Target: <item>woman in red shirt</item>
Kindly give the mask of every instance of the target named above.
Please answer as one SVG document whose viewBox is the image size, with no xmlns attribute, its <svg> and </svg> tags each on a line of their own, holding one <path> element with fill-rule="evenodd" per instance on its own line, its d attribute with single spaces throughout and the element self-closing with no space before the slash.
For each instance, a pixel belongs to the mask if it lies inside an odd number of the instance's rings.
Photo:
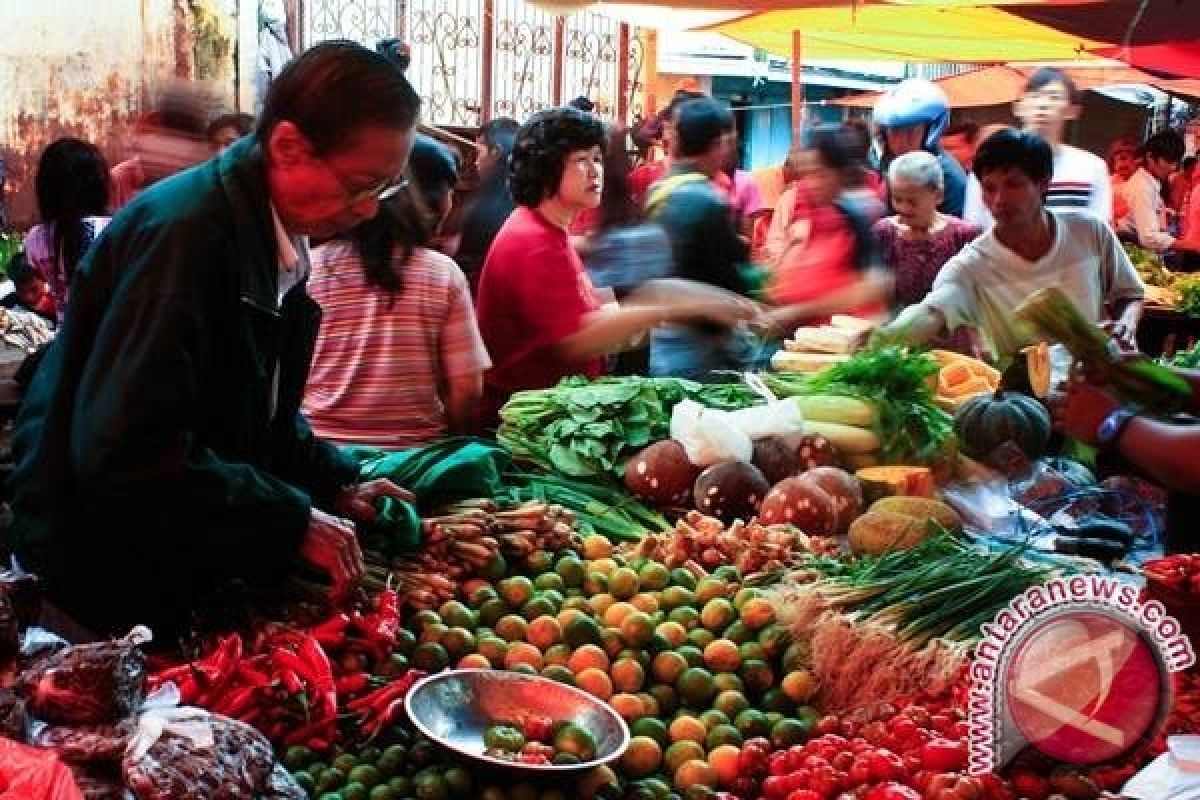
<svg viewBox="0 0 1200 800">
<path fill-rule="evenodd" d="M 484 419 L 494 423 L 499 409 L 515 391 L 551 387 L 564 377 L 575 375 L 600 376 L 606 354 L 620 349 L 641 333 L 656 326 L 681 319 L 709 319 L 729 325 L 756 315 L 757 307 L 734 295 L 683 281 L 652 281 L 625 298 L 620 306 L 601 306 L 569 237 L 570 225 L 580 212 L 600 205 L 606 137 L 602 123 L 595 117 L 572 108 L 556 108 L 537 113 L 518 131 L 509 167 L 510 190 L 518 206 L 495 237 L 484 263 L 477 298 L 478 325 L 494 364 L 484 379 Z"/>
<path fill-rule="evenodd" d="M 808 147 L 801 153 L 797 166 L 800 179 L 788 243 L 768 287 L 768 297 L 776 307 L 765 316 L 770 330 L 779 335 L 786 335 L 799 325 L 818 322 L 836 313 L 850 313 L 865 317 L 876 317 L 885 314 L 893 282 L 883 263 L 871 226 L 875 208 L 852 190 L 860 181 L 863 166 L 856 153 L 853 135 L 838 127 L 824 127 L 811 130 Z"/>
</svg>

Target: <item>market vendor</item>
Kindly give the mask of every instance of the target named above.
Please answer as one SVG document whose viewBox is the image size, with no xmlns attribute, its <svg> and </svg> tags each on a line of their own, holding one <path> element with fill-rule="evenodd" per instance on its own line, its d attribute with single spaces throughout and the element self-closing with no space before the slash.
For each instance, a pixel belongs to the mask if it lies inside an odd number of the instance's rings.
<svg viewBox="0 0 1200 800">
<path fill-rule="evenodd" d="M 500 408 L 515 391 L 550 387 L 571 375 L 599 376 L 603 368 L 602 356 L 630 345 L 639 334 L 671 321 L 702 319 L 728 324 L 757 315 L 757 306 L 730 292 L 681 280 L 652 281 L 625 296 L 621 303 L 601 306 L 569 236 L 570 225 L 580 211 L 599 206 L 603 181 L 603 158 L 607 137 L 602 123 L 594 116 L 572 108 L 554 108 L 534 114 L 518 132 L 510 162 L 510 186 L 518 207 L 497 234 L 485 261 L 478 291 L 477 309 L 480 329 L 494 365 L 485 375 L 484 400 L 485 422 L 494 422 Z"/>
<path fill-rule="evenodd" d="M 329 573 L 336 591 L 350 586 L 362 573 L 361 555 L 350 519 L 370 519 L 376 497 L 406 494 L 385 480 L 356 486 L 358 468 L 334 447 L 315 438 L 298 411 L 321 312 L 304 289 L 308 261 L 303 235 L 330 236 L 376 214 L 379 195 L 398 181 L 413 140 L 420 99 L 388 59 L 350 42 L 320 43 L 296 59 L 273 82 L 255 135 L 242 139 L 214 160 L 147 188 L 113 219 L 78 268 L 64 325 L 29 389 L 16 425 L 12 540 L 22 564 L 42 576 L 50 602 L 81 630 L 108 635 L 145 622 L 166 642 L 230 584 L 269 585 L 291 573 L 299 559 Z"/>
<path fill-rule="evenodd" d="M 1033 132 L 1003 129 L 985 140 L 977 152 L 973 168 L 982 186 L 984 200 L 996 224 L 946 263 L 939 273 L 929 294 L 919 303 L 908 307 L 881 333 L 915 344 L 925 344 L 941 334 L 969 325 L 979 329 L 996 357 L 1011 357 L 1028 342 L 1012 323 L 1012 311 L 1034 291 L 1052 286 L 1061 288 L 1091 321 L 1104 324 L 1123 344 L 1132 344 L 1143 309 L 1144 287 L 1113 231 L 1103 220 L 1083 211 L 1048 211 L 1043 203 L 1053 170 L 1053 154 L 1046 141 Z"/>
<path fill-rule="evenodd" d="M 1102 453 L 1117 456 L 1169 491 L 1166 548 L 1168 552 L 1198 552 L 1195 535 L 1200 516 L 1200 461 L 1195 457 L 1200 444 L 1200 425 L 1171 422 L 1153 418 L 1121 403 L 1119 399 L 1084 371 L 1078 371 L 1068 384 L 1065 393 L 1051 405 L 1057 427 L 1065 433 L 1085 443 L 1099 447 Z M 1192 392 L 1188 412 L 1200 415 L 1200 370 L 1172 369 L 1192 386 Z M 1130 354 L 1129 358 L 1146 358 L 1139 354 Z"/>
</svg>

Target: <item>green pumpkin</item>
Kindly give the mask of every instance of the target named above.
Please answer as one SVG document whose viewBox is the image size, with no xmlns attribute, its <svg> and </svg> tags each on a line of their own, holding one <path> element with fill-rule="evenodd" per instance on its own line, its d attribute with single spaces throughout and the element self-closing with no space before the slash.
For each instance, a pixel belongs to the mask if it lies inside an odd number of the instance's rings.
<svg viewBox="0 0 1200 800">
<path fill-rule="evenodd" d="M 1013 392 L 998 392 L 994 395 L 983 395 L 965 403 L 955 416 L 954 426 L 962 451 L 970 457 L 980 459 L 988 457 L 994 450 L 1010 440 L 1030 459 L 1036 459 L 1046 452 L 1052 429 L 1051 418 L 1045 407 L 1036 398 Z"/>
</svg>

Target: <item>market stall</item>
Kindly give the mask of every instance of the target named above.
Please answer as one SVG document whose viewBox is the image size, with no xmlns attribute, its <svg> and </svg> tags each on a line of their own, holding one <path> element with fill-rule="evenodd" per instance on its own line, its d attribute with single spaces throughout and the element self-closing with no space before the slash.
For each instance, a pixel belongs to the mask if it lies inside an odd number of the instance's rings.
<svg viewBox="0 0 1200 800">
<path fill-rule="evenodd" d="M 36 773 L 46 784 L 25 797 L 310 797 L 328 800 L 407 798 L 787 798 L 791 800 L 1097 797 L 1118 788 L 1165 747 L 1165 733 L 1193 731 L 1197 695 L 1189 678 L 1179 682 L 1169 718 L 1136 748 L 1102 764 L 1058 768 L 1031 750 L 999 773 L 968 774 L 970 664 L 984 627 L 1018 595 L 1054 577 L 1112 575 L 1138 591 L 1175 592 L 1173 609 L 1189 609 L 1190 558 L 1160 559 L 1164 498 L 1157 488 L 1130 476 L 1097 477 L 1082 463 L 1062 456 L 1043 403 L 1051 369 L 1045 346 L 1033 347 L 1007 376 L 965 355 L 865 346 L 869 325 L 841 316 L 829 325 L 795 331 L 770 372 L 709 386 L 670 379 L 569 380 L 554 389 L 517 393 L 504 409 L 498 443 L 460 438 L 398 454 L 357 448 L 364 478 L 388 477 L 413 489 L 416 501 L 381 500 L 376 524 L 361 533 L 369 570 L 354 598 L 334 608 L 320 589 L 297 578 L 281 596 L 256 601 L 179 649 L 149 646 L 142 630 L 116 642 L 71 646 L 27 625 L 36 615 L 36 578 L 13 570 L 0 579 L 0 655 L 16 667 L 1 699 L 0 784 Z M 1114 381 L 1148 405 L 1169 403 L 1174 387 L 1159 374 L 1135 373 L 1088 350 L 1099 341 L 1050 295 L 1023 313 L 1043 333 L 1110 370 Z"/>
</svg>

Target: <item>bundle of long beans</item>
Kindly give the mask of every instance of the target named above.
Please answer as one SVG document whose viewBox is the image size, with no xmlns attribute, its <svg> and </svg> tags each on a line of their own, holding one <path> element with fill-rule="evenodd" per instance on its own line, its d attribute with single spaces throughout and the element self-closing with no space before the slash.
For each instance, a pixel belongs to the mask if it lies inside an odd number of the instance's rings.
<svg viewBox="0 0 1200 800">
<path fill-rule="evenodd" d="M 501 495 L 501 499 L 515 503 L 527 502 L 556 504 L 574 512 L 574 521 L 581 533 L 598 533 L 614 541 L 638 541 L 648 532 L 657 533 L 671 530 L 672 526 L 664 516 L 644 505 L 623 489 L 593 481 L 563 478 L 552 475 L 514 474 L 508 477 L 509 485 Z"/>
<path fill-rule="evenodd" d="M 985 553 L 967 545 L 943 531 L 914 548 L 849 562 L 819 557 L 809 558 L 803 567 L 824 575 L 809 587 L 830 607 L 894 629 L 899 640 L 920 646 L 935 638 L 967 642 L 980 638 L 980 628 L 1021 592 L 1047 579 L 1053 571 L 1023 564 L 1021 558 L 1026 546 L 1020 544 L 999 552 Z"/>
</svg>

